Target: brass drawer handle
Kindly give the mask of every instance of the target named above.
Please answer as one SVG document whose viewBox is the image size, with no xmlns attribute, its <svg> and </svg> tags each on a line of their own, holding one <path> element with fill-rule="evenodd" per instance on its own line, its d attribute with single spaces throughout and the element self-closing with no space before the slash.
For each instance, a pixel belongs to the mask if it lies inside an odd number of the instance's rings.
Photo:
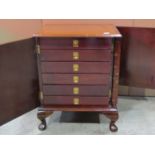
<svg viewBox="0 0 155 155">
<path fill-rule="evenodd" d="M 74 87 L 73 90 L 73 94 L 75 95 L 79 94 L 79 88 L 78 87 Z"/>
<path fill-rule="evenodd" d="M 80 103 L 80 102 L 79 98 L 73 98 L 73 104 L 75 105 L 79 105 Z"/>
<path fill-rule="evenodd" d="M 79 47 L 79 41 L 77 40 L 73 40 L 73 47 Z"/>
<path fill-rule="evenodd" d="M 73 64 L 73 70 L 74 72 L 78 72 L 79 70 L 79 64 Z"/>
<path fill-rule="evenodd" d="M 80 57 L 79 52 L 73 52 L 73 60 L 79 60 Z"/>
<path fill-rule="evenodd" d="M 73 76 L 73 83 L 79 83 L 79 76 Z"/>
</svg>

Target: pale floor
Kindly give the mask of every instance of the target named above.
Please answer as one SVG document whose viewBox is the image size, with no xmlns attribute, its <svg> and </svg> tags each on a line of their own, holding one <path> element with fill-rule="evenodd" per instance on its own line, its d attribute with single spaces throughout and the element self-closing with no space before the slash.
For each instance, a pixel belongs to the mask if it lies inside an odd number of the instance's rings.
<svg viewBox="0 0 155 155">
<path fill-rule="evenodd" d="M 119 134 L 155 134 L 155 98 L 151 97 L 143 98 L 119 97 L 118 103 L 119 115 L 119 119 L 116 123 L 119 129 L 117 133 L 113 133 L 109 131 L 109 121 L 106 117 L 101 114 L 95 113 L 68 113 L 54 112 L 53 115 L 47 118 L 47 122 L 48 128 L 44 131 L 39 131 L 38 128 L 39 121 L 36 116 L 37 109 L 34 110 L 19 117 L 0 127 L 0 134 L 9 134 L 32 135 L 59 135 L 57 134 L 64 135 L 68 134 L 73 135 L 90 135 Z"/>
</svg>

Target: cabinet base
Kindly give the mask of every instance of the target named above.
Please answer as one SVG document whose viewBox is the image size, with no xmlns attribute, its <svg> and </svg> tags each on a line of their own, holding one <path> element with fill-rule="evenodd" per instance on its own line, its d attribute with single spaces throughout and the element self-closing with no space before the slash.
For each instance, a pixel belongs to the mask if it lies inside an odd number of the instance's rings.
<svg viewBox="0 0 155 155">
<path fill-rule="evenodd" d="M 46 106 L 47 107 L 39 107 L 38 110 L 38 115 L 37 113 L 38 118 L 41 122 L 41 123 L 38 128 L 41 130 L 45 130 L 47 126 L 46 123 L 46 117 L 47 117 L 53 113 L 55 111 L 64 111 L 85 112 L 98 112 L 104 114 L 108 119 L 109 117 L 110 121 L 109 127 L 110 131 L 114 132 L 118 131 L 118 129 L 116 125 L 115 124 L 115 123 L 118 119 L 118 110 L 116 108 L 108 107 L 103 107 L 105 108 L 98 106 L 92 107 L 88 106 L 90 107 L 77 108 L 79 107 L 74 108 L 70 106 L 65 107 L 61 108 L 63 107 L 57 107 L 59 106 L 53 107 L 54 106 L 50 107 Z"/>
</svg>

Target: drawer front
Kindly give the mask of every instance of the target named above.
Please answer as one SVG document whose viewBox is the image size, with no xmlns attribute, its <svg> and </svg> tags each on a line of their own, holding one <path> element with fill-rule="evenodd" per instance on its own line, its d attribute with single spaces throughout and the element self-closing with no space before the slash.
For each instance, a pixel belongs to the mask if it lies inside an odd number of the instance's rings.
<svg viewBox="0 0 155 155">
<path fill-rule="evenodd" d="M 43 84 L 78 84 L 76 85 L 81 84 L 88 84 L 92 85 L 103 84 L 108 84 L 110 81 L 110 75 L 108 74 L 42 74 L 42 78 Z"/>
<path fill-rule="evenodd" d="M 41 62 L 41 69 L 42 73 L 104 73 L 109 74 L 111 71 L 111 62 L 92 62 L 94 63 L 90 62 L 75 62 L 77 63 L 73 62 Z"/>
<path fill-rule="evenodd" d="M 45 96 L 44 99 L 44 104 L 47 105 L 101 105 L 103 106 L 106 105 L 104 106 L 108 105 L 109 99 L 108 97 L 83 97 L 79 96 L 81 97 L 69 96 Z"/>
<path fill-rule="evenodd" d="M 51 96 L 64 96 L 66 95 L 71 96 L 75 95 L 73 96 L 108 96 L 109 91 L 109 87 L 107 86 L 102 85 L 96 86 L 89 85 L 87 86 L 79 85 L 81 86 L 69 85 L 44 85 L 43 88 L 43 93 L 46 97 L 46 95 Z"/>
<path fill-rule="evenodd" d="M 109 103 L 109 92 L 111 85 L 111 79 L 112 63 L 113 55 L 112 57 L 113 44 L 111 38 L 58 38 L 60 37 L 54 38 L 46 37 L 44 38 L 40 38 L 39 41 L 41 51 L 40 56 L 40 66 L 42 83 L 43 99 L 43 104 L 48 105 L 73 105 L 77 106 L 84 105 L 89 105 L 93 106 L 98 105 L 107 106 Z"/>
<path fill-rule="evenodd" d="M 79 48 L 86 49 L 112 49 L 112 39 L 110 38 L 50 38 L 46 37 L 48 38 L 40 38 L 40 43 L 41 49 L 81 49 Z"/>
<path fill-rule="evenodd" d="M 112 54 L 111 50 L 54 50 L 50 49 L 52 50 L 42 50 L 41 53 L 41 57 L 40 55 L 41 61 L 92 61 L 90 62 L 97 61 L 112 61 Z"/>
</svg>

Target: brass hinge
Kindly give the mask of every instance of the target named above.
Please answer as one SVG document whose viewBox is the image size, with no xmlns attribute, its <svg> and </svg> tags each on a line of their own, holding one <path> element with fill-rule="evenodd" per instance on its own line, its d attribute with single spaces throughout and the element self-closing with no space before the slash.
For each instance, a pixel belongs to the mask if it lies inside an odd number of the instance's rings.
<svg viewBox="0 0 155 155">
<path fill-rule="evenodd" d="M 36 45 L 36 50 L 37 54 L 40 54 L 40 45 Z"/>
<path fill-rule="evenodd" d="M 41 90 L 39 93 L 39 97 L 40 101 L 43 100 L 43 92 Z"/>
<path fill-rule="evenodd" d="M 109 99 L 111 96 L 111 90 L 109 90 Z"/>
</svg>

